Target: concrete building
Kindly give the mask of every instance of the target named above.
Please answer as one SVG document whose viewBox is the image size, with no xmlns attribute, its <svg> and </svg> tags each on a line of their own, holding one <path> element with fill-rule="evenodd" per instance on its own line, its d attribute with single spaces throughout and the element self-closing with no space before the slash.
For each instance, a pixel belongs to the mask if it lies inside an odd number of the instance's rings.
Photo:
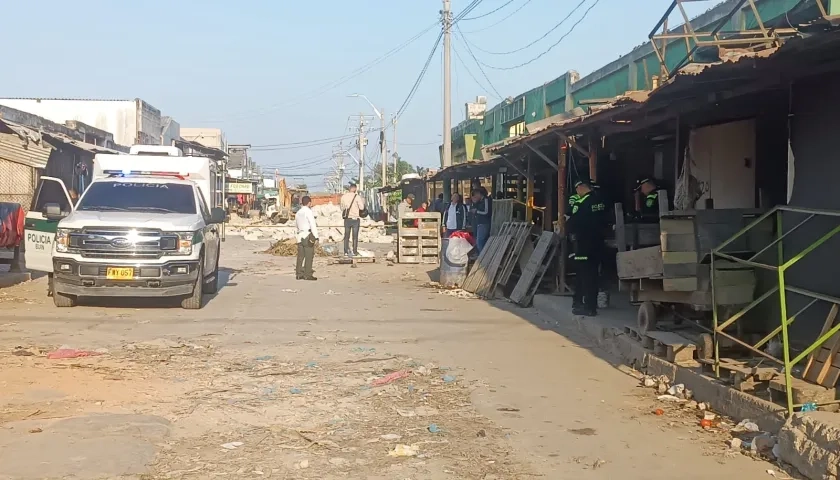
<svg viewBox="0 0 840 480">
<path fill-rule="evenodd" d="M 92 161 L 96 153 L 111 153 L 128 152 L 128 147 L 116 145 L 112 134 L 77 121 L 70 121 L 60 124 L 32 114 L 0 105 L 0 202 L 18 203 L 27 211 L 30 207 L 40 176 L 45 175 L 61 179 L 68 188 L 82 192 L 91 181 Z"/>
<path fill-rule="evenodd" d="M 41 98 L 0 98 L 0 105 L 37 115 L 53 122 L 62 123 L 69 121 L 78 121 L 105 131 L 113 133 L 116 144 L 129 146 L 136 144 L 157 145 L 161 143 L 162 121 L 161 111 L 141 99 L 125 100 L 113 100 Z"/>
<path fill-rule="evenodd" d="M 208 147 L 213 148 L 227 152 L 228 146 L 224 132 L 218 128 L 190 127 L 180 127 L 180 137 L 188 141 L 193 141 Z"/>
<path fill-rule="evenodd" d="M 161 145 L 170 146 L 174 144 L 172 143 L 181 139 L 181 128 L 179 123 L 175 121 L 172 117 L 164 116 L 162 119 L 161 134 L 160 139 Z"/>
</svg>

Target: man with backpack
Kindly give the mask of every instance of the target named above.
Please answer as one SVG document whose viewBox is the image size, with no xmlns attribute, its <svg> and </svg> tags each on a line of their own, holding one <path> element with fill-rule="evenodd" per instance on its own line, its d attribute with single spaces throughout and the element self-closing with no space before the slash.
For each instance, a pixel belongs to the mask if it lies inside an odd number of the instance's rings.
<svg viewBox="0 0 840 480">
<path fill-rule="evenodd" d="M 348 187 L 348 192 L 343 195 L 340 200 L 340 206 L 344 223 L 344 252 L 346 256 L 359 256 L 358 249 L 358 243 L 360 224 L 360 219 L 367 216 L 364 200 L 357 192 L 357 187 L 353 182 Z M 350 244 L 351 234 L 352 236 L 352 249 L 351 251 Z"/>
</svg>

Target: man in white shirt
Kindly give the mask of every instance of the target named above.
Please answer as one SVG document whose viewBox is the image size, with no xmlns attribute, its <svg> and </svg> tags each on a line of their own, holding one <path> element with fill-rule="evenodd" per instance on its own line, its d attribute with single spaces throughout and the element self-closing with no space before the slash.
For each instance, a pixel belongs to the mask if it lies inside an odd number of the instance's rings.
<svg viewBox="0 0 840 480">
<path fill-rule="evenodd" d="M 340 206 L 344 223 L 344 252 L 346 256 L 358 256 L 358 243 L 360 224 L 360 219 L 365 211 L 365 206 L 364 199 L 358 194 L 356 185 L 352 183 L 348 187 L 348 192 L 343 195 L 340 200 Z M 350 241 L 352 235 L 352 250 L 350 247 Z"/>
<path fill-rule="evenodd" d="M 318 231 L 314 214 L 310 207 L 311 199 L 309 196 L 304 196 L 301 200 L 301 207 L 295 215 L 297 235 L 297 250 L 296 273 L 296 279 L 314 281 L 318 279 L 313 276 L 313 270 L 312 268 L 316 245 L 318 240 Z"/>
</svg>

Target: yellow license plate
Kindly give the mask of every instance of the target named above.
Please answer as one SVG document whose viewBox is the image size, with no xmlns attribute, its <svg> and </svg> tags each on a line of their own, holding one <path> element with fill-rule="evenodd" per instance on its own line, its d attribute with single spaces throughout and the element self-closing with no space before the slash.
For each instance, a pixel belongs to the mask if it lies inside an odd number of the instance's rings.
<svg viewBox="0 0 840 480">
<path fill-rule="evenodd" d="M 132 280 L 134 277 L 134 268 L 107 268 L 106 273 L 106 278 L 110 280 Z"/>
</svg>

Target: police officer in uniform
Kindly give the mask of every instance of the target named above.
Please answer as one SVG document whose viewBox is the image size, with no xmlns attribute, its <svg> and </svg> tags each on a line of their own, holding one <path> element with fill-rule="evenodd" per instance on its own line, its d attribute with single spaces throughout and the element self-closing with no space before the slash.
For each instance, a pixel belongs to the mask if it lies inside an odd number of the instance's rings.
<svg viewBox="0 0 840 480">
<path fill-rule="evenodd" d="M 597 316 L 597 300 L 599 281 L 599 269 L 604 251 L 606 216 L 606 206 L 598 193 L 593 190 L 588 182 L 580 180 L 575 183 L 576 193 L 579 197 L 572 209 L 572 214 L 569 221 L 569 230 L 574 237 L 576 283 L 573 312 L 575 315 Z"/>
<path fill-rule="evenodd" d="M 654 179 L 650 177 L 642 177 L 637 180 L 635 191 L 640 197 L 641 202 L 639 210 L 636 215 L 642 220 L 654 220 L 658 221 L 659 217 L 659 209 L 658 188 Z"/>
<path fill-rule="evenodd" d="M 604 250 L 600 257 L 601 261 L 599 268 L 598 305 L 599 309 L 608 307 L 610 303 L 610 293 L 606 283 L 607 262 L 609 257 L 608 248 L 604 242 Z M 589 183 L 593 191 L 598 194 L 605 205 L 610 205 L 609 199 L 607 197 L 603 192 L 600 185 L 594 180 L 592 178 Z M 607 221 L 605 216 L 605 221 Z"/>
</svg>

